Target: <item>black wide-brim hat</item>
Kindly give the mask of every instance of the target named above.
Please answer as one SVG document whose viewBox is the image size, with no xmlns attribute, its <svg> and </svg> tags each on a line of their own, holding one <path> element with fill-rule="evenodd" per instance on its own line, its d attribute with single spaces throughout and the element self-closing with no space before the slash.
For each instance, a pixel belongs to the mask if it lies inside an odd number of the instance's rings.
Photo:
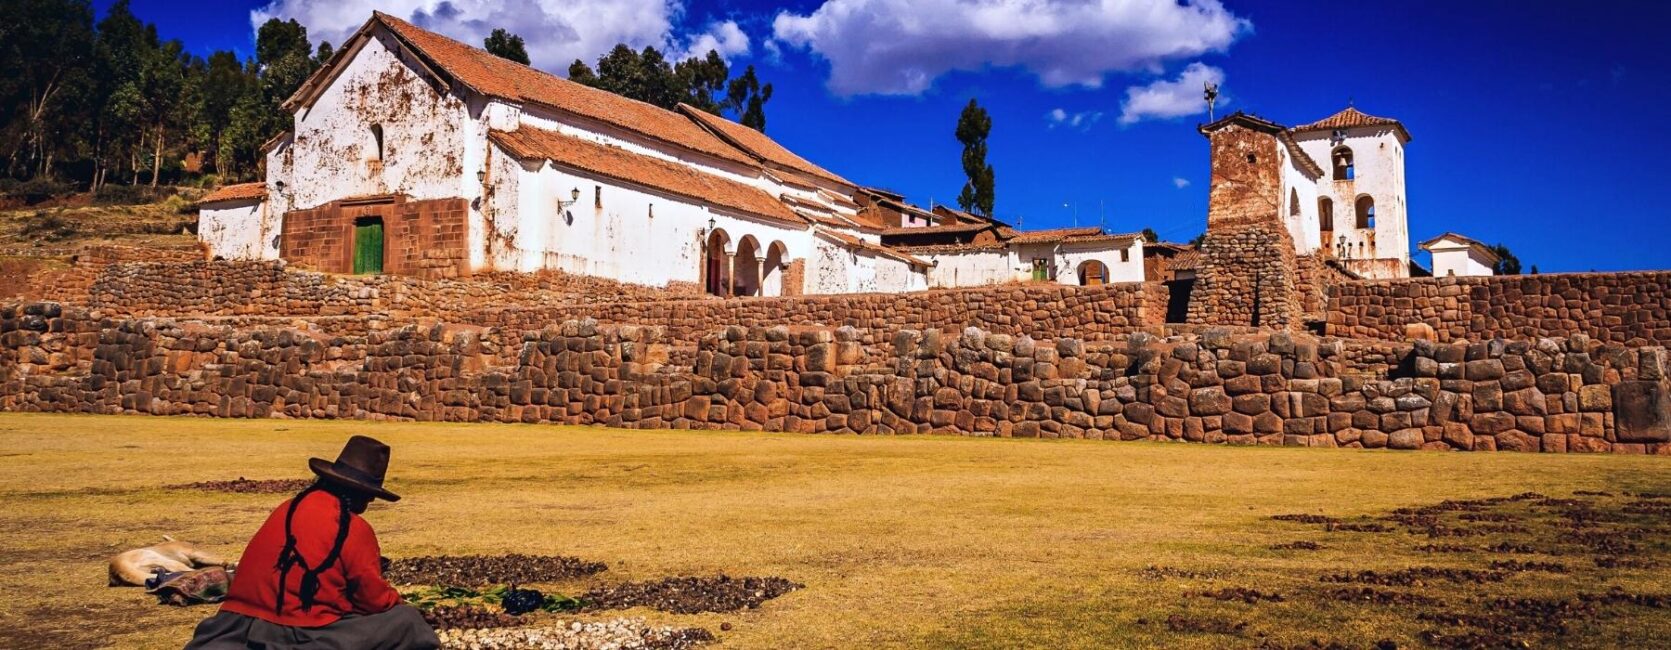
<svg viewBox="0 0 1671 650">
<path fill-rule="evenodd" d="M 390 446 L 367 436 L 355 435 L 348 440 L 336 461 L 332 462 L 317 457 L 309 459 L 309 467 L 320 478 L 337 485 L 359 491 L 371 496 L 392 502 L 400 500 L 399 496 L 383 488 L 383 484 L 390 456 Z"/>
</svg>

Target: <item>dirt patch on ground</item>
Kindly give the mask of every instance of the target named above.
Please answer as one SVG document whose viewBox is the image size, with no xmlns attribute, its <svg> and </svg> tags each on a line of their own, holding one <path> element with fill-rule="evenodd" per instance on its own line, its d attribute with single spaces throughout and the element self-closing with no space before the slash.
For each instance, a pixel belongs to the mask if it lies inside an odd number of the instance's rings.
<svg viewBox="0 0 1671 650">
<path fill-rule="evenodd" d="M 482 586 L 498 584 L 550 583 L 591 576 L 607 570 L 607 564 L 566 556 L 540 556 L 512 554 L 497 556 L 424 556 L 392 560 L 385 572 L 386 579 L 393 584 L 430 585 Z"/>
<path fill-rule="evenodd" d="M 170 489 L 208 491 L 247 494 L 291 494 L 298 493 L 314 483 L 314 479 L 248 479 L 240 477 L 232 480 L 207 481 L 166 486 Z"/>
<path fill-rule="evenodd" d="M 756 608 L 765 601 L 805 587 L 781 577 L 749 577 L 737 578 L 721 575 L 712 577 L 674 577 L 654 581 L 623 584 L 591 590 L 579 598 L 585 609 L 624 609 L 643 606 L 678 614 L 690 614 L 706 612 L 724 612 Z"/>
<path fill-rule="evenodd" d="M 1327 573 L 1274 593 L 1263 582 L 1260 589 L 1233 587 L 1184 594 L 1227 602 L 1237 608 L 1268 602 L 1300 603 L 1326 616 L 1336 607 L 1371 608 L 1379 615 L 1402 618 L 1419 646 L 1462 649 L 1630 645 L 1629 639 L 1643 640 L 1645 617 L 1660 616 L 1671 603 L 1671 594 L 1634 592 L 1612 583 L 1640 581 L 1663 585 L 1649 573 L 1671 554 L 1671 501 L 1637 495 L 1582 490 L 1565 499 L 1529 492 L 1506 497 L 1445 501 L 1369 517 L 1338 517 L 1321 514 L 1292 514 L 1269 517 L 1279 522 L 1320 527 L 1345 550 L 1370 545 L 1374 567 Z M 1174 632 L 1264 637 L 1267 630 L 1286 626 L 1284 609 L 1262 609 L 1253 626 L 1198 611 L 1198 606 L 1166 620 Z M 1466 538 L 1473 544 L 1442 543 L 1410 545 L 1411 537 Z M 1269 547 L 1278 550 L 1308 550 L 1321 546 L 1314 542 L 1292 542 Z M 1388 561 L 1410 553 L 1422 565 L 1387 568 Z M 1320 638 L 1299 647 L 1328 648 L 1349 646 L 1334 639 Z M 1612 573 L 1597 574 L 1590 564 Z M 1554 561 L 1567 556 L 1581 561 Z"/>
</svg>

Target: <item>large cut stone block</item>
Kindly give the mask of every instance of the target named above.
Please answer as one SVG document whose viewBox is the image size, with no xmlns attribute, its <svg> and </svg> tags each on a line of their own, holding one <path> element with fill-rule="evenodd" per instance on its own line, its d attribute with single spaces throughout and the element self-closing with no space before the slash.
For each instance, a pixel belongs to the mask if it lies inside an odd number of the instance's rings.
<svg viewBox="0 0 1671 650">
<path fill-rule="evenodd" d="M 1652 381 L 1627 381 L 1615 385 L 1613 393 L 1613 403 L 1618 442 L 1671 442 L 1671 398 L 1664 383 Z"/>
</svg>

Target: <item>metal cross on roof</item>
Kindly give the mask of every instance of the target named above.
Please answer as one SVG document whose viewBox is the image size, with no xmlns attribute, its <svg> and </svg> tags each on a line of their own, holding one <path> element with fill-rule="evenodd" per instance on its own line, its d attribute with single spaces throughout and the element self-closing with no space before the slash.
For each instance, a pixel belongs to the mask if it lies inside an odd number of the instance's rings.
<svg viewBox="0 0 1671 650">
<path fill-rule="evenodd" d="M 1209 82 L 1204 84 L 1204 98 L 1207 104 L 1209 113 L 1209 122 L 1214 121 L 1214 109 L 1218 95 L 1218 84 Z"/>
</svg>

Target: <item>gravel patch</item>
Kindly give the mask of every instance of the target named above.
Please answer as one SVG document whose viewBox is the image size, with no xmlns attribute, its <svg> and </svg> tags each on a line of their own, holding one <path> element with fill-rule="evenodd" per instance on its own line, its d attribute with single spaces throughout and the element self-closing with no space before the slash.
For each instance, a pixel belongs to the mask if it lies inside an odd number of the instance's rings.
<svg viewBox="0 0 1671 650">
<path fill-rule="evenodd" d="M 442 630 L 439 634 L 442 649 L 451 650 L 682 650 L 699 646 L 714 640 L 714 635 L 706 629 L 653 626 L 638 618 L 622 618 L 604 621 L 557 623 L 515 628 Z"/>
</svg>

